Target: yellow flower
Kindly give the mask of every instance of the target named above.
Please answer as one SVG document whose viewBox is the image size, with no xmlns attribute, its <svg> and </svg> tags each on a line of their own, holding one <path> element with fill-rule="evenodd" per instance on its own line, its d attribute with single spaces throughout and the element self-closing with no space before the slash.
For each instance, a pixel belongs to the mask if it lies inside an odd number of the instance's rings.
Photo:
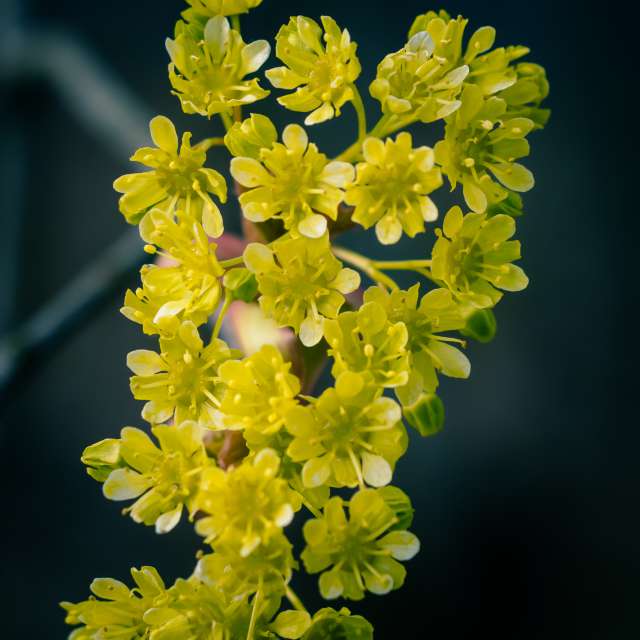
<svg viewBox="0 0 640 640">
<path fill-rule="evenodd" d="M 230 545 L 239 551 L 241 556 L 246 557 L 272 536 L 277 534 L 292 521 L 295 511 L 300 508 L 300 502 L 294 491 L 290 489 L 286 481 L 278 477 L 280 459 L 274 450 L 264 449 L 250 460 L 227 472 L 215 467 L 210 467 L 203 472 L 200 491 L 196 499 L 196 508 L 208 515 L 197 522 L 196 529 L 209 543 Z"/>
<path fill-rule="evenodd" d="M 309 348 L 322 340 L 325 318 L 336 318 L 344 301 L 344 295 L 356 290 L 360 284 L 360 275 L 350 268 L 342 268 L 342 263 L 331 253 L 329 239 L 326 235 L 319 239 L 297 238 L 285 238 L 274 243 L 273 249 L 258 243 L 249 244 L 244 253 L 245 262 L 248 268 L 255 273 L 261 295 L 259 299 L 260 305 L 266 316 L 274 319 L 281 326 L 291 326 L 298 335 L 302 343 Z"/>
<path fill-rule="evenodd" d="M 276 55 L 286 66 L 271 69 L 266 72 L 267 77 L 276 89 L 297 90 L 293 93 L 278 98 L 278 102 L 290 110 L 301 112 L 311 112 L 304 121 L 309 125 L 320 123 L 339 115 L 341 107 L 355 96 L 351 85 L 360 75 L 361 67 L 356 54 L 357 44 L 352 42 L 347 29 L 341 30 L 332 18 L 322 15 L 322 27 L 313 20 L 302 15 L 290 19 L 289 23 L 281 28 L 276 38 Z"/>
<path fill-rule="evenodd" d="M 189 513 L 193 513 L 193 501 L 198 490 L 201 471 L 214 463 L 207 457 L 202 441 L 202 429 L 193 422 L 184 422 L 177 426 L 160 425 L 151 429 L 160 444 L 159 449 L 144 431 L 126 426 L 121 433 L 119 466 L 111 471 L 103 484 L 103 493 L 108 499 L 118 501 L 137 500 L 127 511 L 135 522 L 154 525 L 157 533 L 167 533 L 177 525 L 185 507 Z M 84 458 L 90 451 L 94 446 L 85 451 Z"/>
<path fill-rule="evenodd" d="M 226 429 L 249 429 L 264 434 L 275 434 L 283 427 L 285 414 L 297 403 L 296 397 L 300 391 L 300 382 L 296 376 L 290 373 L 291 363 L 285 362 L 279 350 L 271 345 L 264 345 L 259 351 L 241 361 L 232 360 L 223 364 L 219 370 L 219 375 L 226 387 L 220 409 L 223 415 L 223 423 Z"/>
<path fill-rule="evenodd" d="M 127 365 L 135 374 L 130 380 L 131 391 L 136 399 L 147 401 L 142 412 L 143 418 L 152 423 L 162 423 L 175 416 L 176 423 L 193 420 L 206 427 L 215 428 L 219 421 L 217 410 L 222 389 L 217 371 L 220 364 L 235 355 L 222 340 L 214 339 L 205 347 L 193 322 L 185 321 L 180 326 L 175 336 L 171 338 L 160 338 L 160 353 L 148 350 L 136 350 L 128 354 Z"/>
<path fill-rule="evenodd" d="M 455 67 L 453 63 L 458 62 L 437 54 L 435 42 L 426 31 L 421 31 L 412 36 L 404 47 L 397 52 L 387 55 L 378 66 L 376 78 L 370 85 L 370 94 L 381 102 L 382 109 L 385 114 L 410 116 L 412 120 L 431 122 L 445 117 L 461 106 L 457 97 L 461 90 L 462 84 L 469 72 L 469 67 L 465 63 Z"/>
<path fill-rule="evenodd" d="M 349 163 L 336 161 L 329 162 L 324 154 L 319 152 L 317 146 L 309 141 L 305 130 L 297 125 L 289 125 L 284 129 L 282 137 L 284 144 L 275 143 L 269 148 L 262 148 L 259 153 L 259 160 L 251 157 L 236 157 L 231 162 L 231 173 L 235 180 L 249 189 L 239 197 L 244 216 L 254 222 L 260 222 L 273 218 L 282 219 L 286 230 L 312 238 L 323 236 L 327 228 L 326 216 L 333 220 L 337 219 L 338 207 L 344 196 L 343 188 L 354 178 L 353 166 Z"/>
<path fill-rule="evenodd" d="M 509 191 L 526 192 L 534 186 L 534 178 L 532 172 L 515 160 L 529 155 L 529 144 L 526 137 L 534 128 L 535 122 L 527 118 L 512 115 L 505 100 L 494 96 L 486 99 L 477 85 L 467 85 L 461 96 L 462 107 L 447 120 L 444 139 L 437 142 L 434 148 L 437 162 L 454 190 L 458 182 L 462 184 L 464 198 L 469 208 L 478 213 L 486 212 L 489 203 L 501 202 L 508 197 Z"/>
<path fill-rule="evenodd" d="M 443 184 L 440 170 L 434 166 L 434 154 L 432 149 L 425 146 L 413 148 L 411 134 L 404 132 L 398 135 L 395 141 L 388 139 L 384 142 L 377 138 L 367 138 L 363 145 L 364 162 L 357 164 L 357 177 L 355 183 L 347 189 L 344 201 L 356 207 L 351 219 L 366 228 L 376 225 L 376 235 L 382 244 L 393 244 L 399 241 L 403 230 L 410 238 L 425 230 L 424 223 L 434 221 L 438 213 L 436 206 L 427 195 Z"/>
<path fill-rule="evenodd" d="M 179 98 L 184 112 L 192 114 L 196 113 L 209 117 L 236 107 L 252 103 L 267 96 L 270 92 L 260 87 L 257 79 L 245 80 L 245 76 L 258 70 L 270 55 L 270 46 L 266 40 L 259 40 L 246 45 L 238 32 L 230 28 L 228 20 L 220 15 L 210 19 L 205 26 L 203 40 L 197 40 L 184 23 L 178 23 L 175 40 L 167 39 L 166 45 L 170 56 L 169 76 L 175 95 Z"/>
<path fill-rule="evenodd" d="M 210 221 L 210 235 L 216 237 L 222 234 L 222 218 L 218 208 L 209 195 L 214 193 L 224 204 L 227 196 L 227 187 L 223 176 L 215 170 L 204 167 L 207 152 L 200 146 L 191 147 L 191 132 L 183 133 L 180 149 L 176 130 L 172 122 L 164 116 L 157 116 L 150 121 L 150 134 L 157 147 L 142 147 L 130 159 L 149 167 L 152 171 L 123 175 L 114 182 L 114 189 L 123 194 L 119 202 L 120 210 L 130 224 L 137 224 L 148 210 L 154 207 L 170 212 L 180 209 L 195 217 L 206 216 Z"/>
<path fill-rule="evenodd" d="M 146 249 L 149 253 L 156 253 L 159 246 L 162 256 L 171 259 L 171 266 L 145 265 L 141 271 L 143 287 L 135 295 L 139 302 L 125 300 L 124 315 L 136 322 L 142 323 L 146 333 L 174 334 L 182 320 L 191 320 L 197 326 L 204 324 L 215 310 L 220 299 L 221 286 L 219 281 L 224 272 L 216 257 L 216 243 L 210 243 L 202 224 L 188 218 L 181 225 L 163 211 L 155 209 L 146 215 L 140 224 L 140 232 L 144 240 L 148 242 Z"/>
</svg>

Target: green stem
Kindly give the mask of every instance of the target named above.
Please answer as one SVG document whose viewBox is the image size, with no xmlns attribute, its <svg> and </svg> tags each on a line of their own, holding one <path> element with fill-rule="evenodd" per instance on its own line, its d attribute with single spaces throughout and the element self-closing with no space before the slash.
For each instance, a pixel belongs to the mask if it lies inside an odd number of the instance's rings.
<svg viewBox="0 0 640 640">
<path fill-rule="evenodd" d="M 217 318 L 212 335 L 214 339 L 218 338 L 221 330 L 224 319 L 231 303 L 232 299 L 229 295 L 225 294 L 224 301 Z"/>
<path fill-rule="evenodd" d="M 302 493 L 298 492 L 301 498 L 303 504 L 310 512 L 314 517 L 318 519 L 322 518 L 322 513 L 317 509 L 306 499 Z"/>
<path fill-rule="evenodd" d="M 237 256 L 239 257 L 232 258 L 218 262 L 223 269 L 227 269 L 243 264 L 243 256 Z"/>
<path fill-rule="evenodd" d="M 233 125 L 233 121 L 231 117 L 228 113 L 223 111 L 223 112 L 218 113 L 222 121 L 226 131 L 229 131 Z"/>
<path fill-rule="evenodd" d="M 253 605 L 252 610 L 249 627 L 247 635 L 246 640 L 254 640 L 255 630 L 257 622 L 258 616 L 258 611 L 262 594 L 262 576 L 260 576 L 258 585 L 258 589 L 254 597 Z"/>
<path fill-rule="evenodd" d="M 206 138 L 201 141 L 196 145 L 194 145 L 194 149 L 198 148 L 196 149 L 203 151 L 208 151 L 211 147 L 218 146 L 224 146 L 224 137 L 213 137 L 211 138 Z"/>
<path fill-rule="evenodd" d="M 385 270 L 410 270 L 414 271 L 420 269 L 431 266 L 431 260 L 426 259 L 424 260 L 389 261 L 372 261 L 373 266 L 378 269 Z"/>
<path fill-rule="evenodd" d="M 307 612 L 307 610 L 300 599 L 291 588 L 287 584 L 285 594 L 287 598 L 291 604 L 296 610 L 300 611 Z"/>
<path fill-rule="evenodd" d="M 437 279 L 434 278 L 430 270 L 422 268 L 415 269 L 415 271 L 419 274 L 423 276 L 435 284 L 436 284 L 441 287 L 441 283 L 439 283 Z"/>
<path fill-rule="evenodd" d="M 369 276 L 373 280 L 389 289 L 394 290 L 399 289 L 398 285 L 388 276 L 376 268 L 370 259 L 362 255 L 342 247 L 334 246 L 333 251 L 337 257 L 353 265 Z"/>
<path fill-rule="evenodd" d="M 241 25 L 240 16 L 241 15 L 237 14 L 231 16 L 231 27 L 239 33 L 241 32 Z"/>
<path fill-rule="evenodd" d="M 358 139 L 355 144 L 361 144 L 367 135 L 367 123 L 366 112 L 361 95 L 355 84 L 352 82 L 350 86 L 353 92 L 353 99 L 352 103 L 356 112 L 358 124 Z"/>
</svg>

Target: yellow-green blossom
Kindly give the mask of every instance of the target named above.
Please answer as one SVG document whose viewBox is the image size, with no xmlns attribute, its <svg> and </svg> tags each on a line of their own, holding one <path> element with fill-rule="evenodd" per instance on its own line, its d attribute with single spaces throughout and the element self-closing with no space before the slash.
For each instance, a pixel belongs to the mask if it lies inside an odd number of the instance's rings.
<svg viewBox="0 0 640 640">
<path fill-rule="evenodd" d="M 438 239 L 433 247 L 431 271 L 434 277 L 450 290 L 455 297 L 478 308 L 492 307 L 501 299 L 502 293 L 498 289 L 509 291 L 520 291 L 528 286 L 528 278 L 520 267 L 511 263 L 521 257 L 519 241 L 509 240 L 515 234 L 515 223 L 512 217 L 505 215 L 498 215 L 488 218 L 486 214 L 469 213 L 463 216 L 461 208 L 456 206 L 451 208 L 445 218 L 442 231 L 438 230 Z"/>
<path fill-rule="evenodd" d="M 402 423 L 400 407 L 391 399 L 381 396 L 381 391 L 373 388 L 364 388 L 361 377 L 348 375 L 341 378 L 341 384 L 324 391 L 320 397 L 309 405 L 295 407 L 287 415 L 286 428 L 294 437 L 287 450 L 288 455 L 296 462 L 306 461 L 301 474 L 305 486 L 313 488 L 326 484 L 337 487 L 354 487 L 365 483 L 377 487 L 388 484 L 391 480 L 394 466 L 399 457 L 405 452 L 407 444 L 407 433 Z"/>
<path fill-rule="evenodd" d="M 244 77 L 258 70 L 270 55 L 270 46 L 266 40 L 259 40 L 246 45 L 238 32 L 230 27 L 227 19 L 221 16 L 210 18 L 205 27 L 203 39 L 198 41 L 187 28 L 177 28 L 175 40 L 167 39 L 166 45 L 170 56 L 169 75 L 174 95 L 179 97 L 184 113 L 195 113 L 210 117 L 219 113 L 227 112 L 234 107 L 250 104 L 267 96 L 270 92 L 261 88 L 257 79 L 248 80 Z"/>
<path fill-rule="evenodd" d="M 333 220 L 337 219 L 338 207 L 344 196 L 343 188 L 353 179 L 354 171 L 352 164 L 338 161 L 329 161 L 308 138 L 304 129 L 298 125 L 288 125 L 282 133 L 283 144 L 275 143 L 269 148 L 262 148 L 259 152 L 259 158 L 237 157 L 231 161 L 231 173 L 235 180 L 249 189 L 240 195 L 239 200 L 245 217 L 254 222 L 262 222 L 273 218 L 282 219 L 285 229 L 314 239 L 325 234 L 327 227 L 327 217 Z"/>
<path fill-rule="evenodd" d="M 358 600 L 364 597 L 365 590 L 381 595 L 401 587 L 407 572 L 398 560 L 405 561 L 411 559 L 419 550 L 419 542 L 415 535 L 405 530 L 392 530 L 399 520 L 378 490 L 362 489 L 355 494 L 348 503 L 338 496 L 329 499 L 323 510 L 323 517 L 306 521 L 303 531 L 307 546 L 301 555 L 308 573 L 323 572 L 319 580 L 320 594 L 327 599 L 344 598 Z M 348 506 L 349 516 L 344 513 Z"/>
<path fill-rule="evenodd" d="M 114 181 L 114 190 L 123 194 L 119 201 L 120 210 L 130 224 L 137 224 L 148 210 L 155 207 L 171 213 L 180 210 L 196 218 L 205 217 L 208 232 L 215 237 L 221 235 L 223 228 L 221 213 L 210 195 L 215 195 L 222 203 L 226 202 L 227 189 L 224 177 L 215 170 L 204 167 L 206 159 L 206 148 L 201 145 L 191 146 L 191 133 L 184 132 L 180 147 L 176 130 L 172 122 L 164 116 L 157 116 L 150 121 L 151 136 L 156 147 L 142 147 L 132 156 L 131 160 L 149 167 L 150 171 L 124 175 Z"/>
<path fill-rule="evenodd" d="M 170 260 L 170 266 L 146 265 L 141 268 L 142 287 L 133 292 L 128 290 L 121 312 L 129 319 L 142 325 L 144 333 L 173 336 L 183 320 L 189 320 L 198 326 L 205 323 L 218 306 L 221 291 L 220 278 L 224 273 L 216 257 L 216 243 L 210 243 L 204 228 L 196 219 L 187 218 L 178 224 L 173 217 L 157 208 L 145 215 L 140 225 L 140 232 L 144 240 L 148 242 L 146 249 L 149 253 L 160 253 Z"/>
<path fill-rule="evenodd" d="M 155 526 L 157 533 L 165 533 L 171 530 L 178 524 L 184 507 L 191 514 L 193 500 L 198 489 L 200 476 L 204 469 L 213 464 L 206 454 L 202 441 L 202 432 L 199 426 L 192 422 L 185 422 L 177 426 L 156 426 L 151 429 L 160 444 L 159 449 L 144 432 L 136 428 L 126 427 L 122 430 L 120 440 L 99 442 L 86 449 L 83 455 L 83 462 L 95 470 L 97 461 L 105 467 L 110 456 L 105 454 L 105 444 L 116 444 L 119 458 L 111 464 L 112 470 L 104 480 L 103 491 L 107 498 L 115 501 L 138 499 L 128 510 L 134 521 Z"/>
<path fill-rule="evenodd" d="M 217 373 L 219 365 L 234 356 L 234 352 L 222 340 L 214 339 L 205 347 L 193 322 L 185 321 L 179 327 L 174 337 L 160 338 L 160 353 L 148 350 L 136 350 L 128 354 L 127 365 L 135 374 L 130 380 L 131 391 L 136 399 L 147 401 L 142 412 L 143 418 L 152 423 L 164 422 L 173 417 L 178 424 L 186 420 L 194 420 L 203 426 L 214 428 L 219 421 L 218 409 L 222 392 L 221 381 Z"/>
<path fill-rule="evenodd" d="M 502 47 L 489 51 L 494 44 L 496 33 L 495 28 L 488 26 L 481 27 L 472 34 L 463 51 L 463 39 L 468 20 L 459 16 L 453 20 L 444 10 L 437 13 L 430 11 L 416 18 L 409 33 L 409 37 L 413 38 L 420 34 L 427 34 L 433 50 L 433 58 L 441 63 L 445 70 L 462 65 L 467 66 L 468 72 L 464 82 L 474 84 L 487 96 L 501 91 L 513 85 L 517 78 L 517 72 L 512 62 L 529 53 L 529 49 L 522 46 Z"/>
<path fill-rule="evenodd" d="M 365 303 L 357 312 L 348 311 L 340 314 L 337 319 L 325 321 L 325 337 L 330 346 L 328 354 L 334 358 L 332 373 L 340 385 L 339 376 L 345 372 L 355 373 L 364 380 L 378 386 L 392 388 L 406 385 L 409 375 L 409 354 L 407 350 L 408 334 L 406 325 L 402 322 L 390 322 L 384 308 L 376 302 Z"/>
<path fill-rule="evenodd" d="M 361 67 L 356 54 L 357 44 L 353 43 L 347 30 L 341 30 L 333 19 L 327 16 L 321 16 L 322 27 L 312 19 L 302 16 L 290 18 L 289 23 L 281 27 L 276 38 L 276 55 L 286 66 L 270 69 L 265 73 L 275 88 L 297 91 L 277 99 L 280 104 L 291 110 L 301 112 L 312 112 L 305 118 L 305 124 L 310 125 L 320 123 L 339 115 L 343 105 L 354 98 L 353 82 L 360 76 Z"/>
<path fill-rule="evenodd" d="M 300 391 L 300 382 L 296 376 L 290 373 L 291 363 L 285 362 L 280 351 L 272 345 L 263 345 L 259 351 L 242 360 L 232 360 L 223 364 L 218 373 L 226 388 L 221 404 L 223 428 L 251 430 L 266 435 L 276 434 L 283 426 L 285 414 L 297 403 L 296 397 Z"/>
<path fill-rule="evenodd" d="M 241 556 L 248 556 L 260 545 L 289 524 L 300 505 L 298 495 L 290 489 L 288 483 L 278 476 L 281 461 L 276 452 L 270 449 L 264 449 L 249 460 L 226 472 L 213 466 L 203 472 L 199 492 L 195 503 L 198 510 L 207 515 L 196 523 L 196 531 L 215 547 L 217 543 L 236 546 Z"/>
<path fill-rule="evenodd" d="M 66 623 L 70 625 L 84 625 L 71 633 L 70 640 L 104 640 L 108 639 L 137 640 L 148 637 L 148 626 L 144 620 L 145 613 L 158 603 L 166 601 L 166 587 L 157 570 L 152 567 L 143 567 L 139 570 L 132 568 L 131 573 L 136 585 L 135 589 L 130 589 L 122 582 L 108 578 L 97 578 L 91 584 L 92 596 L 87 600 L 76 604 L 65 602 L 60 605 L 67 611 Z M 156 635 L 158 639 L 164 636 Z"/>
<path fill-rule="evenodd" d="M 383 112 L 391 116 L 401 116 L 409 121 L 433 122 L 450 114 L 460 107 L 458 97 L 463 83 L 469 72 L 469 67 L 465 64 L 456 65 L 458 59 L 453 59 L 436 52 L 436 45 L 430 35 L 424 30 L 413 35 L 402 49 L 386 56 L 378 66 L 376 78 L 370 85 L 370 92 L 373 97 L 380 101 Z"/>
<path fill-rule="evenodd" d="M 328 318 L 335 318 L 344 302 L 344 295 L 358 289 L 361 277 L 354 270 L 342 267 L 342 263 L 331 253 L 329 239 L 326 235 L 318 239 L 300 238 L 285 238 L 274 243 L 273 248 L 257 243 L 249 244 L 244 253 L 244 260 L 248 268 L 256 274 L 260 293 L 259 303 L 266 316 L 272 318 L 281 326 L 292 326 L 305 346 L 313 346 L 322 339 L 324 322 Z"/>
<path fill-rule="evenodd" d="M 529 155 L 529 146 L 526 137 L 534 126 L 534 122 L 527 118 L 511 115 L 507 110 L 507 104 L 503 99 L 495 97 L 485 98 L 477 86 L 468 84 L 463 91 L 461 108 L 448 120 L 445 130 L 445 138 L 435 145 L 436 159 L 454 190 L 458 182 L 462 183 L 464 197 L 467 204 L 474 212 L 482 213 L 487 209 L 488 201 L 487 193 L 500 192 L 506 197 L 509 190 L 523 192 L 530 190 L 534 184 L 533 174 L 515 160 Z M 492 176 L 501 183 L 493 181 Z M 492 195 L 492 200 L 498 199 Z"/>
<path fill-rule="evenodd" d="M 403 404 L 411 404 L 423 390 L 434 391 L 438 385 L 437 372 L 451 377 L 466 378 L 470 373 L 470 364 L 466 356 L 450 343 L 464 343 L 461 339 L 442 335 L 446 332 L 462 329 L 466 323 L 462 310 L 447 289 L 432 289 L 419 300 L 419 283 L 406 290 L 397 290 L 390 293 L 378 286 L 369 288 L 364 295 L 365 303 L 380 305 L 391 322 L 401 322 L 406 328 L 408 335 L 407 349 L 410 355 L 409 359 L 410 374 L 405 386 L 396 388 L 396 393 Z"/>
<path fill-rule="evenodd" d="M 366 228 L 376 225 L 376 235 L 382 244 L 392 244 L 398 242 L 403 230 L 410 238 L 425 230 L 424 222 L 433 222 L 437 217 L 437 207 L 428 195 L 442 184 L 441 172 L 434 164 L 434 154 L 432 149 L 426 146 L 413 148 L 411 134 L 404 132 L 398 135 L 394 141 L 389 138 L 384 142 L 377 138 L 369 138 L 364 141 L 363 148 L 364 162 L 357 164 L 357 176 L 355 182 L 349 186 L 345 195 L 345 202 L 355 207 L 352 220 Z"/>
</svg>

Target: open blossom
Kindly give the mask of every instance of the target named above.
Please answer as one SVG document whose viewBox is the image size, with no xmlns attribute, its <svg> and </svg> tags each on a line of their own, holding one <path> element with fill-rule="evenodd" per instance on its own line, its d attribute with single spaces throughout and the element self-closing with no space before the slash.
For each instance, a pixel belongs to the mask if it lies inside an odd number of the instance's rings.
<svg viewBox="0 0 640 640">
<path fill-rule="evenodd" d="M 443 282 L 455 297 L 478 308 L 484 308 L 494 306 L 502 296 L 501 290 L 512 291 L 520 291 L 528 286 L 528 279 L 523 270 L 512 262 L 520 258 L 520 241 L 510 240 L 515 232 L 515 222 L 512 217 L 501 214 L 488 218 L 485 214 L 469 213 L 463 216 L 462 211 L 459 207 L 452 207 L 445 217 L 442 231 L 440 231 L 432 252 L 432 272 L 435 278 Z"/>
<path fill-rule="evenodd" d="M 146 248 L 149 253 L 160 252 L 172 262 L 165 266 L 155 264 L 143 266 L 141 270 L 142 287 L 133 292 L 127 291 L 122 312 L 129 319 L 142 325 L 144 333 L 173 336 L 183 320 L 190 320 L 197 326 L 204 324 L 217 308 L 221 293 L 220 279 L 224 272 L 216 257 L 216 244 L 210 242 L 202 224 L 196 220 L 179 215 L 179 221 L 157 208 L 146 214 L 140 225 L 141 236 L 149 243 Z"/>
<path fill-rule="evenodd" d="M 239 198 L 244 216 L 254 222 L 261 222 L 274 218 L 282 220 L 285 229 L 314 239 L 325 234 L 327 227 L 327 217 L 333 220 L 337 219 L 338 207 L 344 196 L 344 187 L 353 179 L 354 171 L 352 164 L 338 161 L 329 161 L 308 138 L 304 129 L 297 125 L 288 125 L 282 133 L 283 144 L 275 143 L 269 148 L 262 148 L 255 157 L 236 157 L 231 162 L 231 173 L 235 180 L 248 189 Z"/>
<path fill-rule="evenodd" d="M 303 531 L 307 546 L 301 555 L 306 568 L 311 573 L 323 572 L 319 580 L 320 593 L 327 599 L 342 597 L 354 600 L 363 599 L 365 590 L 380 595 L 385 594 L 402 586 L 407 571 L 398 561 L 410 560 L 419 550 L 419 541 L 415 535 L 405 530 L 393 529 L 399 520 L 379 490 L 361 488 L 348 503 L 338 496 L 331 498 L 324 507 L 322 517 L 306 521 Z M 348 507 L 348 516 L 344 511 Z"/>
<path fill-rule="evenodd" d="M 407 117 L 425 122 L 431 122 L 445 117 L 460 107 L 458 97 L 463 83 L 469 72 L 469 67 L 465 64 L 458 64 L 458 60 L 438 54 L 436 44 L 428 32 L 420 31 L 411 36 L 406 45 L 397 52 L 387 55 L 378 66 L 376 78 L 370 85 L 370 94 L 381 102 L 382 109 L 385 114 Z"/>
<path fill-rule="evenodd" d="M 132 156 L 131 160 L 149 167 L 150 171 L 123 175 L 114 182 L 114 189 L 123 194 L 119 202 L 120 210 L 130 224 L 137 224 L 152 207 L 171 213 L 179 210 L 198 219 L 203 218 L 210 236 L 217 237 L 223 232 L 222 216 L 211 196 L 215 195 L 222 203 L 226 202 L 227 190 L 225 179 L 219 172 L 203 166 L 206 160 L 206 150 L 200 146 L 191 146 L 191 133 L 185 131 L 180 145 L 175 127 L 169 119 L 163 116 L 157 116 L 151 120 L 149 127 L 155 147 L 142 147 Z"/>
<path fill-rule="evenodd" d="M 296 462 L 305 461 L 301 476 L 305 486 L 314 488 L 325 484 L 338 487 L 354 487 L 365 482 L 371 486 L 382 486 L 390 483 L 395 462 L 406 451 L 407 441 L 406 431 L 401 421 L 402 414 L 399 405 L 389 398 L 384 397 L 374 388 L 364 388 L 360 378 L 342 378 L 338 387 L 325 390 L 319 398 L 309 405 L 295 407 L 287 414 L 286 428 L 294 437 L 287 450 L 288 455 Z"/>
<path fill-rule="evenodd" d="M 289 109 L 300 112 L 312 112 L 304 119 L 307 125 L 320 123 L 339 115 L 343 105 L 354 98 L 352 84 L 360 75 L 361 67 L 356 54 L 357 45 L 353 43 L 347 30 L 341 30 L 333 19 L 327 16 L 321 17 L 322 27 L 312 19 L 302 16 L 290 18 L 290 22 L 282 27 L 276 36 L 276 56 L 286 65 L 266 71 L 266 75 L 275 88 L 296 91 L 277 99 L 279 103 Z"/>
<path fill-rule="evenodd" d="M 291 363 L 284 360 L 281 352 L 272 345 L 263 345 L 258 351 L 242 360 L 231 360 L 223 364 L 219 370 L 219 375 L 225 386 L 225 392 L 221 400 L 222 426 L 228 429 L 252 431 L 268 435 L 276 433 L 282 428 L 285 416 L 289 409 L 297 404 L 297 396 L 300 391 L 300 382 L 296 376 L 290 372 Z"/>
<path fill-rule="evenodd" d="M 406 325 L 402 322 L 392 322 L 388 317 L 384 307 L 376 302 L 372 301 L 362 305 L 357 311 L 342 312 L 335 320 L 326 320 L 325 325 L 325 337 L 330 347 L 328 354 L 334 358 L 332 373 L 340 383 L 339 376 L 347 372 L 355 374 L 364 381 L 385 388 L 393 388 L 406 385 L 409 374 L 409 354 L 407 350 L 408 334 Z"/>
<path fill-rule="evenodd" d="M 270 92 L 261 88 L 257 79 L 247 80 L 245 76 L 256 71 L 264 64 L 270 53 L 270 45 L 263 39 L 246 45 L 238 32 L 230 28 L 228 20 L 221 16 L 215 16 L 206 23 L 203 40 L 199 40 L 186 28 L 178 29 L 174 40 L 168 39 L 166 44 L 171 60 L 169 67 L 169 77 L 175 94 L 179 99 L 185 113 L 196 113 L 210 117 L 216 114 L 228 111 L 234 107 L 250 104 L 267 96 Z"/>
<path fill-rule="evenodd" d="M 135 375 L 130 378 L 131 391 L 136 399 L 147 401 L 142 412 L 142 417 L 154 424 L 164 422 L 173 417 L 178 424 L 186 420 L 192 420 L 212 429 L 218 422 L 219 397 L 223 389 L 217 374 L 218 367 L 235 354 L 221 339 L 213 339 L 206 347 L 192 321 L 183 321 L 174 337 L 160 337 L 160 353 L 148 350 L 136 350 L 128 354 L 127 365 Z"/>
<path fill-rule="evenodd" d="M 280 326 L 291 326 L 305 346 L 313 346 L 322 339 L 325 319 L 336 318 L 345 300 L 344 295 L 357 289 L 360 283 L 360 274 L 349 268 L 343 268 L 341 263 L 330 251 L 329 240 L 326 235 L 318 239 L 298 238 L 285 238 L 275 243 L 273 249 L 257 243 L 250 244 L 245 251 L 244 258 L 248 268 L 256 274 L 260 293 L 259 303 L 266 316 L 273 318 Z"/>
<path fill-rule="evenodd" d="M 134 504 L 126 510 L 134 521 L 155 526 L 157 533 L 167 533 L 177 525 L 185 508 L 191 514 L 202 471 L 213 464 L 206 454 L 203 445 L 201 428 L 193 422 L 185 422 L 177 426 L 156 426 L 151 430 L 161 446 L 156 446 L 145 432 L 128 426 L 122 430 L 120 439 L 99 442 L 86 449 L 82 458 L 91 470 L 102 467 L 104 495 L 111 500 L 136 500 Z M 110 455 L 115 446 L 118 455 L 115 459 Z M 111 467 L 106 476 L 106 467 Z"/>
<path fill-rule="evenodd" d="M 406 328 L 408 334 L 407 349 L 409 356 L 409 374 L 404 385 L 400 386 L 395 389 L 397 395 L 404 405 L 411 404 L 419 394 L 426 390 L 432 392 L 438 387 L 437 372 L 456 378 L 467 378 L 470 373 L 470 363 L 464 353 L 454 345 L 464 344 L 463 340 L 446 335 L 449 331 L 460 330 L 467 324 L 461 308 L 447 289 L 441 288 L 431 290 L 419 299 L 419 283 L 406 290 L 395 290 L 390 293 L 378 286 L 369 288 L 364 295 L 365 303 L 379 305 L 384 311 L 391 322 L 402 323 Z"/>
<path fill-rule="evenodd" d="M 382 244 L 393 244 L 398 242 L 403 231 L 410 237 L 424 231 L 426 222 L 433 222 L 437 217 L 437 207 L 428 195 L 443 184 L 439 168 L 434 167 L 434 154 L 432 149 L 425 146 L 413 148 L 411 134 L 404 132 L 398 135 L 395 140 L 388 139 L 384 142 L 377 138 L 367 138 L 363 145 L 364 162 L 358 163 L 356 181 L 347 189 L 345 201 L 355 207 L 352 220 L 367 229 L 375 224 L 376 234 Z"/>
<path fill-rule="evenodd" d="M 261 544 L 290 524 L 296 510 L 301 507 L 296 493 L 290 489 L 288 483 L 278 476 L 280 460 L 275 451 L 267 448 L 238 466 L 226 472 L 216 467 L 210 467 L 203 474 L 199 493 L 196 500 L 197 509 L 208 515 L 198 521 L 196 530 L 210 542 L 215 540 L 237 548 L 241 556 L 248 556 Z"/>
<path fill-rule="evenodd" d="M 466 203 L 475 212 L 482 213 L 486 210 L 490 200 L 499 200 L 496 195 L 488 195 L 496 191 L 505 198 L 509 191 L 526 192 L 534 186 L 534 176 L 526 167 L 514 161 L 529 154 L 529 144 L 525 137 L 535 128 L 533 120 L 508 113 L 506 100 L 496 97 L 485 98 L 480 88 L 474 85 L 467 85 L 461 95 L 462 107 L 450 117 L 445 128 L 445 137 L 435 145 L 436 161 L 454 189 L 461 182 Z"/>
</svg>

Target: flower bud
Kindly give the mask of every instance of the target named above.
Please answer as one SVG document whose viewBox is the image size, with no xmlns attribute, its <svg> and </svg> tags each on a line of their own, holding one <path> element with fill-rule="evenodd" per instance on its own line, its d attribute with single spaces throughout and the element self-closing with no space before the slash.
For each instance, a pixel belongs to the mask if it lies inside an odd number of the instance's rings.
<svg viewBox="0 0 640 640">
<path fill-rule="evenodd" d="M 477 310 L 468 317 L 466 326 L 462 331 L 463 334 L 482 343 L 490 342 L 495 336 L 497 328 L 497 324 L 495 316 L 491 309 L 482 309 Z"/>
<path fill-rule="evenodd" d="M 422 436 L 429 436 L 437 433 L 442 430 L 445 416 L 444 406 L 440 398 L 435 393 L 423 393 L 417 401 L 413 404 L 404 408 L 404 416 L 411 426 L 415 428 Z"/>
</svg>

